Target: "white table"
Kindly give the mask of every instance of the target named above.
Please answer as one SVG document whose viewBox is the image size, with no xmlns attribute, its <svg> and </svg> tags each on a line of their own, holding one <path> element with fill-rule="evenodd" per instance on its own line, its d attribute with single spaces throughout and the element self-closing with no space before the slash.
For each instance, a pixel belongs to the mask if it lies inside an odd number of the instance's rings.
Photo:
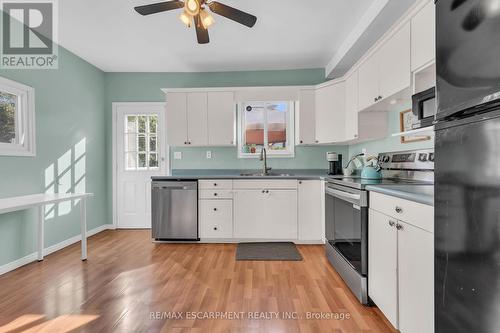
<svg viewBox="0 0 500 333">
<path fill-rule="evenodd" d="M 44 232 L 45 206 L 51 204 L 55 204 L 66 201 L 80 200 L 80 211 L 81 233 L 82 238 L 81 245 L 81 260 L 87 260 L 87 243 L 86 220 L 86 199 L 94 194 L 90 193 L 65 193 L 63 194 L 37 194 L 0 199 L 0 214 L 34 208 L 38 208 L 37 248 L 38 256 L 38 261 L 43 260 L 44 254 Z"/>
</svg>

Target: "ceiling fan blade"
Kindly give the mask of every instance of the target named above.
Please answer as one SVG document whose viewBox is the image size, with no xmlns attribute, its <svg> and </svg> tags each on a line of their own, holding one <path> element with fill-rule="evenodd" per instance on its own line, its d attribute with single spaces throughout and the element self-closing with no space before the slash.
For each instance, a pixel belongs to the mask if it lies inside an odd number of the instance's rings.
<svg viewBox="0 0 500 333">
<path fill-rule="evenodd" d="M 172 0 L 174 1 L 169 1 L 151 4 L 148 5 L 138 6 L 134 8 L 139 14 L 144 15 L 148 15 L 162 12 L 172 10 L 179 9 L 184 7 L 184 3 L 182 1 L 178 0 Z"/>
<path fill-rule="evenodd" d="M 199 14 L 194 17 L 194 18 L 196 33 L 199 45 L 200 44 L 205 44 L 209 43 L 209 36 L 208 31 L 203 25 L 201 21 L 200 14 Z"/>
<path fill-rule="evenodd" d="M 244 25 L 248 27 L 253 27 L 257 21 L 257 17 L 255 16 L 239 10 L 235 8 L 228 6 L 216 1 L 211 1 L 208 5 L 211 11 L 215 13 L 237 22 Z"/>
</svg>

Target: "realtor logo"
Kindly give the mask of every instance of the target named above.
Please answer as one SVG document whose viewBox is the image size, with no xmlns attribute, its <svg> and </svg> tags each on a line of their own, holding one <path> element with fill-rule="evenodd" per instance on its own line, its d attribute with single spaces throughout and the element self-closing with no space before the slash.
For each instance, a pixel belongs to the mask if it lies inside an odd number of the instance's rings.
<svg viewBox="0 0 500 333">
<path fill-rule="evenodd" d="M 29 69 L 58 69 L 57 20 L 57 0 L 0 0 L 1 8 L 3 13 L 1 41 L 2 40 L 0 68 L 6 68 Z"/>
</svg>

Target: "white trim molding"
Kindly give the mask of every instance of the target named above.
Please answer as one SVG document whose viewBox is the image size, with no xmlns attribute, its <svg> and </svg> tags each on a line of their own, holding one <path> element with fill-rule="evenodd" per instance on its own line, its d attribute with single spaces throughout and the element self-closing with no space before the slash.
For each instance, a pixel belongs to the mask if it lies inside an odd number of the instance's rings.
<svg viewBox="0 0 500 333">
<path fill-rule="evenodd" d="M 26 256 L 11 262 L 0 266 L 0 276 L 32 262 L 37 261 L 37 252 L 34 252 Z M 48 247 L 44 248 L 44 256 L 51 254 L 71 245 L 81 241 L 82 237 L 81 235 L 78 235 Z M 110 224 L 105 224 L 91 230 L 87 231 L 87 236 L 89 237 L 97 234 L 101 232 L 106 230 L 110 230 L 114 229 L 114 226 Z"/>
<path fill-rule="evenodd" d="M 0 91 L 15 95 L 17 98 L 16 123 L 16 137 L 18 142 L 12 143 L 0 143 L 0 156 L 23 156 L 32 157 L 36 156 L 36 149 L 35 140 L 36 136 L 35 129 L 35 91 L 32 87 L 1 77 L 0 78 Z"/>
</svg>

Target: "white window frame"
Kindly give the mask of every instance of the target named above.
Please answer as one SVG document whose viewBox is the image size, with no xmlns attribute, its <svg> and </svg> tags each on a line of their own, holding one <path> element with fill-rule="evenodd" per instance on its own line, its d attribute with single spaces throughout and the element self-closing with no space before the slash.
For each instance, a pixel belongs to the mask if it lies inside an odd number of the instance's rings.
<svg viewBox="0 0 500 333">
<path fill-rule="evenodd" d="M 256 153 L 243 153 L 244 129 L 243 119 L 244 105 L 250 103 L 288 103 L 288 116 L 286 132 L 287 134 L 287 141 L 289 149 L 283 151 L 275 150 L 266 150 L 268 158 L 291 158 L 295 157 L 295 136 L 294 132 L 295 126 L 295 101 L 277 100 L 268 100 L 264 101 L 249 101 L 238 103 L 238 158 L 260 158 L 260 152 Z M 267 112 L 265 116 L 264 132 L 267 133 Z M 264 141 L 267 142 L 267 137 L 264 137 Z M 266 147 L 266 144 L 263 145 Z"/>
<path fill-rule="evenodd" d="M 16 137 L 21 137 L 21 143 L 0 143 L 0 156 L 19 156 L 36 157 L 35 132 L 35 92 L 34 88 L 19 83 L 0 76 L 0 91 L 15 95 L 17 96 L 16 121 Z"/>
</svg>

